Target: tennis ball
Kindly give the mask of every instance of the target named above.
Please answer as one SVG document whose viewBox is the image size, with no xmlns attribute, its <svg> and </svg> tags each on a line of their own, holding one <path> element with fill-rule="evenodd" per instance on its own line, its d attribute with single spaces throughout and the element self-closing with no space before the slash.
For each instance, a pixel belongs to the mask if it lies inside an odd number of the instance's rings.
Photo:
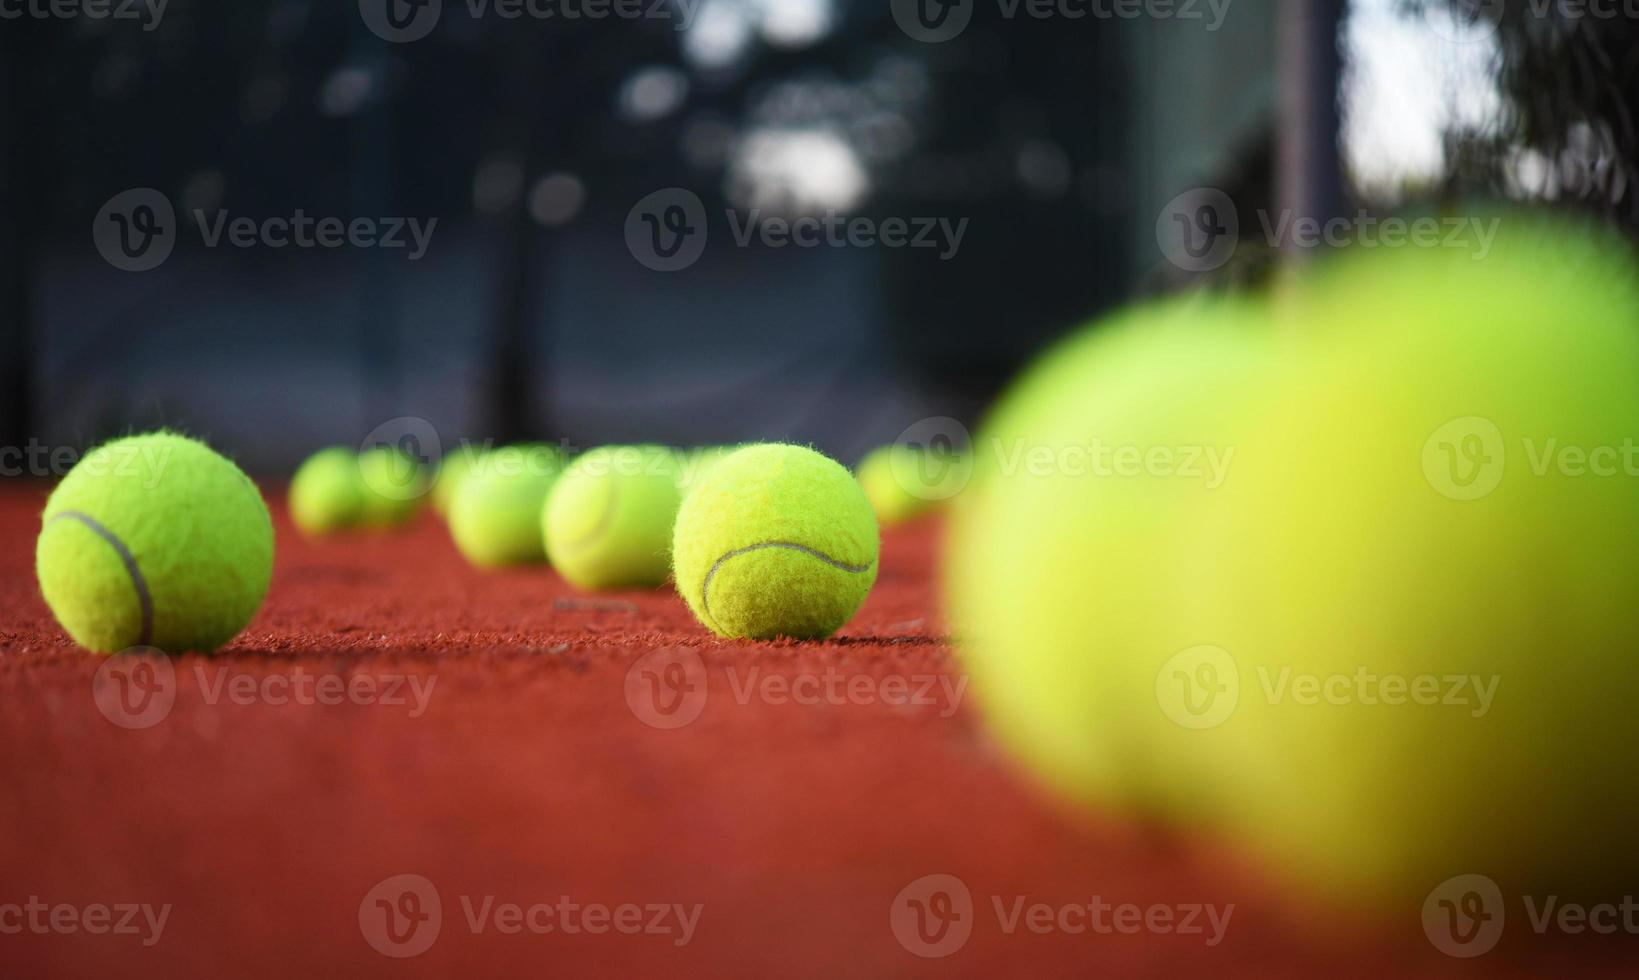
<svg viewBox="0 0 1639 980">
<path fill-rule="evenodd" d="M 1246 399 L 1278 359 L 1259 303 L 1244 299 L 1190 297 L 1136 306 L 1094 324 L 1053 348 L 1017 383 L 978 431 L 972 479 L 951 508 L 944 574 L 948 613 L 978 704 L 998 738 L 1065 797 L 1134 817 L 1182 820 L 1201 803 L 1201 783 L 1217 774 L 1197 770 L 1189 753 L 1193 732 L 1175 723 L 1158 708 L 1154 679 L 1169 657 L 1215 636 L 1177 611 L 1173 583 L 1190 579 L 1190 543 L 1180 528 L 1183 518 L 1215 507 L 1239 460 L 1237 449 L 1255 412 Z"/>
<path fill-rule="evenodd" d="M 115 440 L 89 452 L 64 478 L 47 500 L 37 547 L 37 575 L 46 603 L 73 639 L 89 650 L 107 654 L 134 646 L 152 646 L 169 652 L 214 650 L 233 638 L 253 617 L 267 593 L 272 569 L 273 533 L 268 509 L 255 485 L 235 465 L 200 442 L 167 431 Z"/>
<path fill-rule="evenodd" d="M 962 454 L 937 452 L 900 444 L 893 444 L 873 450 L 862 459 L 857 469 L 857 476 L 880 521 L 888 525 L 901 523 L 931 511 L 961 491 L 972 462 Z"/>
<path fill-rule="evenodd" d="M 431 491 L 432 506 L 437 513 L 447 517 L 451 501 L 462 480 L 470 473 L 485 452 L 483 446 L 462 442 L 454 451 L 444 455 L 441 459 Z"/>
<path fill-rule="evenodd" d="M 297 469 L 291 481 L 288 503 L 291 516 L 297 527 L 308 534 L 321 535 L 355 526 L 362 520 L 365 503 L 365 491 L 360 478 L 357 455 L 346 447 L 331 447 L 313 454 Z"/>
<path fill-rule="evenodd" d="M 1292 876 L 1411 908 L 1437 884 L 1457 874 L 1486 874 L 1507 892 L 1605 898 L 1628 891 L 1639 866 L 1630 838 L 1639 807 L 1639 720 L 1632 702 L 1639 685 L 1632 612 L 1639 565 L 1639 287 L 1633 253 L 1606 236 L 1514 214 L 1484 260 L 1459 249 L 1417 249 L 1355 258 L 1333 274 L 1320 297 L 1333 340 L 1265 391 L 1292 410 L 1267 415 L 1247 441 L 1244 461 L 1223 502 L 1232 522 L 1199 517 L 1185 531 L 1198 545 L 1187 555 L 1196 588 L 1178 590 L 1177 603 L 1234 657 L 1221 666 L 1238 674 L 1239 702 L 1221 724 L 1203 731 L 1196 752 L 1204 765 L 1235 771 L 1222 811 L 1233 834 Z"/>
<path fill-rule="evenodd" d="M 457 487 L 448 512 L 450 532 L 461 553 L 476 566 L 491 567 L 544 562 L 546 558 L 541 527 L 541 516 L 547 494 L 563 468 L 563 459 L 554 447 L 538 444 L 521 444 L 500 447 L 480 456 Z"/>
<path fill-rule="evenodd" d="M 843 466 L 810 449 L 793 445 L 767 444 L 745 447 L 720 460 L 690 492 L 679 509 L 673 541 L 676 586 L 700 621 L 719 636 L 821 638 L 834 633 L 854 615 L 870 590 L 878 571 L 879 535 L 875 518 L 860 486 Z"/>
<path fill-rule="evenodd" d="M 402 525 L 413 519 L 419 511 L 428 488 L 426 468 L 419 460 L 393 446 L 379 445 L 365 450 L 357 456 L 357 467 L 363 495 L 362 523 L 367 526 L 386 528 Z"/>
<path fill-rule="evenodd" d="M 659 586 L 669 576 L 672 531 L 680 499 L 676 483 L 678 467 L 671 450 L 660 446 L 626 446 L 594 448 L 571 463 L 549 492 L 541 520 L 546 552 L 554 568 L 575 586 L 585 589 Z"/>
</svg>

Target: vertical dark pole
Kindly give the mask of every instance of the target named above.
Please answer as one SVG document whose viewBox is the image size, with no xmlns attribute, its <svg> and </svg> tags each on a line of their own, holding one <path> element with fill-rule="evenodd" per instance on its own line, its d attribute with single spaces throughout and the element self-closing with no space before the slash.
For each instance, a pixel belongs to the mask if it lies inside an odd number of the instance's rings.
<svg viewBox="0 0 1639 980">
<path fill-rule="evenodd" d="M 44 40 L 29 22 L 8 22 L 0 33 L 0 446 L 25 446 L 32 430 L 34 348 L 32 303 L 34 259 L 38 246 L 38 202 L 46 191 L 38 183 L 43 174 L 33 163 L 34 148 L 45 142 L 38 111 L 32 110 L 28 87 L 29 68 Z"/>
<path fill-rule="evenodd" d="M 377 248 L 360 249 L 354 257 L 359 276 L 357 354 L 367 396 L 364 402 L 367 415 L 359 435 L 402 413 L 402 339 L 398 316 L 398 297 L 393 280 L 395 272 L 388 263 L 403 263 L 402 254 Z M 405 216 L 404 197 L 397 186 L 392 101 L 379 93 L 357 115 L 352 128 L 351 176 L 349 194 L 356 214 Z M 367 34 L 361 20 L 354 52 L 360 62 L 370 65 L 380 79 L 386 79 L 388 60 L 383 49 L 387 43 Z"/>
<path fill-rule="evenodd" d="M 513 441 L 537 435 L 545 408 L 532 397 L 532 373 L 540 363 L 531 340 L 539 325 L 540 306 L 537 279 L 547 264 L 546 233 L 532 220 L 527 205 L 528 184 L 540 176 L 549 139 L 566 121 L 553 115 L 554 104 L 542 96 L 563 82 L 549 77 L 542 67 L 558 52 L 554 44 L 533 31 L 517 29 L 507 32 L 504 50 L 513 99 L 506 112 L 511 141 L 524 173 L 523 198 L 506 214 L 493 310 L 488 434 L 498 441 Z"/>
<path fill-rule="evenodd" d="M 1341 63 L 1338 34 L 1345 0 L 1280 0 L 1277 32 L 1277 199 L 1285 214 L 1324 221 L 1340 214 L 1343 208 L 1342 172 L 1340 162 L 1338 92 Z M 1287 260 L 1302 260 L 1303 251 L 1288 239 L 1283 247 Z"/>
</svg>

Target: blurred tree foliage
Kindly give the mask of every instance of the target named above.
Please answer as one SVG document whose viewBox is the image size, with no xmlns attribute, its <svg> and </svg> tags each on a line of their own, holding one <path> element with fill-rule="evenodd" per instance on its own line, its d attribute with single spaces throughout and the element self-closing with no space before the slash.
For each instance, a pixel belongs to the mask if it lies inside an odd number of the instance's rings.
<svg viewBox="0 0 1639 980">
<path fill-rule="evenodd" d="M 1484 131 L 1460 131 L 1447 133 L 1448 192 L 1480 189 L 1514 198 L 1568 203 L 1600 214 L 1639 238 L 1639 21 L 1632 16 L 1632 4 L 1617 0 L 1413 0 L 1414 5 L 1441 4 L 1459 18 L 1488 18 L 1495 25 L 1498 54 L 1497 81 L 1506 109 L 1500 126 Z"/>
</svg>

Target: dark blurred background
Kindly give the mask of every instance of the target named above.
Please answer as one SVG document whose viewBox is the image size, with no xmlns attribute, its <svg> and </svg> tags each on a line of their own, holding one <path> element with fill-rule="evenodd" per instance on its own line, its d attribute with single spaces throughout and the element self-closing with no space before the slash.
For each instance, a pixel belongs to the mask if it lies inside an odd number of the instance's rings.
<svg viewBox="0 0 1639 980">
<path fill-rule="evenodd" d="M 1448 206 L 1494 196 L 1576 205 L 1635 230 L 1639 48 L 1632 12 L 1613 2 L 1608 17 L 1528 3 L 1285 0 L 1145 3 L 1067 0 L 1050 10 L 1006 0 L 536 0 L 517 18 L 493 0 L 182 0 L 124 9 L 134 17 L 2 15 L 25 5 L 0 1 L 0 446 L 84 446 L 118 433 L 169 424 L 205 436 L 256 472 L 280 472 L 325 443 L 353 443 L 392 416 L 422 416 L 445 438 L 713 443 L 765 438 L 804 440 L 849 461 L 928 415 L 973 420 L 1018 367 L 1054 337 L 1131 296 L 1203 279 L 1168 262 L 1157 242 L 1157 216 L 1182 190 L 1222 187 L 1242 213 L 1242 251 L 1210 281 L 1263 279 L 1277 251 L 1246 242 L 1252 214 L 1286 206 L 1311 215 Z M 194 220 L 291 218 L 437 219 L 425 248 L 209 246 Z M 138 187 L 156 189 L 175 210 L 174 252 L 148 272 L 117 269 L 92 233 L 111 198 Z M 829 214 L 932 228 L 932 247 L 741 245 L 737 226 L 765 218 Z M 696 262 L 667 273 L 645 266 L 630 234 L 639 201 L 677 187 L 700 198 L 708 235 Z"/>
</svg>

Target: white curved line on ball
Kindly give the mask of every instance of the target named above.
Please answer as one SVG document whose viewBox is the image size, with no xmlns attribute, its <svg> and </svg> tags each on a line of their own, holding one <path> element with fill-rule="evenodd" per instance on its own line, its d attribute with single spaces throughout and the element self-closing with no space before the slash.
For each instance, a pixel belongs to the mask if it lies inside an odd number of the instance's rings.
<svg viewBox="0 0 1639 980">
<path fill-rule="evenodd" d="M 776 542 L 759 543 L 733 550 L 724 554 L 717 559 L 709 570 L 702 583 L 702 609 L 706 617 L 715 623 L 715 617 L 711 615 L 709 604 L 709 587 L 713 578 L 722 565 L 730 559 L 755 551 L 774 548 L 797 551 L 815 558 L 830 566 L 846 572 L 857 574 L 866 572 L 875 564 L 875 560 L 859 566 L 850 565 L 811 547 L 791 542 Z"/>
</svg>

